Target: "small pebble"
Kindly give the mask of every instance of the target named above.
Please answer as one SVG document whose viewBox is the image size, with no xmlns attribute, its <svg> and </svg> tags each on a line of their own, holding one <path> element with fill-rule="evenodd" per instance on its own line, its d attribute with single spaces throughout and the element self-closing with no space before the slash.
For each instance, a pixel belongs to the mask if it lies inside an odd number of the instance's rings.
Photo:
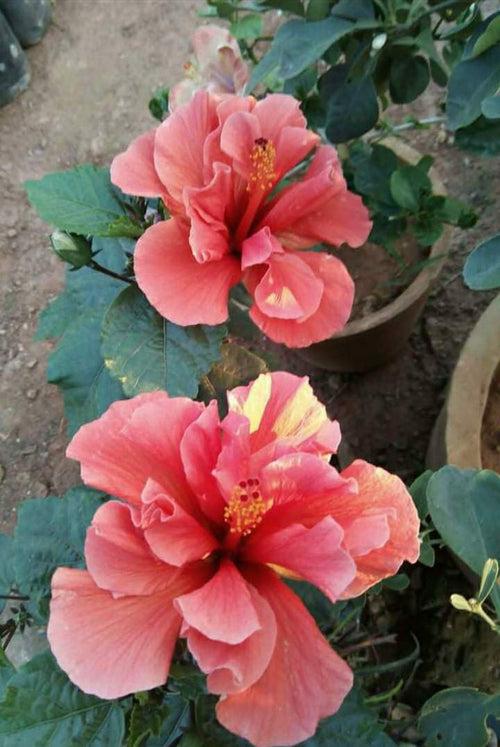
<svg viewBox="0 0 500 747">
<path fill-rule="evenodd" d="M 38 390 L 36 389 L 29 389 L 28 391 L 27 389 L 26 395 L 29 400 L 35 400 L 38 394 Z"/>
</svg>

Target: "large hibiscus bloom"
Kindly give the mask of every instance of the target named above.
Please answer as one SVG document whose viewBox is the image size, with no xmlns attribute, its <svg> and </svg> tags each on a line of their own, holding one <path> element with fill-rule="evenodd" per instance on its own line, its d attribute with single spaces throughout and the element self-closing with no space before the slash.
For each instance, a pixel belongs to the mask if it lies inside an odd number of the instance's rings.
<svg viewBox="0 0 500 747">
<path fill-rule="evenodd" d="M 197 90 L 204 89 L 216 95 L 235 94 L 242 94 L 245 86 L 249 79 L 249 70 L 241 55 L 237 40 L 223 27 L 208 24 L 197 28 L 192 37 L 192 44 L 194 52 L 194 59 L 184 65 L 186 77 L 170 89 L 169 96 L 169 106 L 171 111 L 183 104 L 188 102 Z"/>
<path fill-rule="evenodd" d="M 207 678 L 208 690 L 221 696 L 216 715 L 222 724 L 259 747 L 295 744 L 313 735 L 319 720 L 335 712 L 352 685 L 352 672 L 322 636 L 309 612 L 281 578 L 289 576 L 312 582 L 331 600 L 356 596 L 381 579 L 395 573 L 404 560 L 416 561 L 419 549 L 417 512 L 408 493 L 399 478 L 360 460 L 339 474 L 326 459 L 339 446 L 339 424 L 329 421 L 306 380 L 284 373 L 264 374 L 250 385 L 228 392 L 229 414 L 220 422 L 215 401 L 207 405 L 157 392 L 113 404 L 101 418 L 81 428 L 68 447 L 68 455 L 80 461 L 84 482 L 121 498 L 104 504 L 95 515 L 85 541 L 86 570 L 59 568 L 54 575 L 48 638 L 60 666 L 82 690 L 108 699 L 159 686 L 166 682 L 175 641 L 180 634 Z"/>
<path fill-rule="evenodd" d="M 228 319 L 228 291 L 242 279 L 254 301 L 250 314 L 255 323 L 272 339 L 292 347 L 302 347 L 327 338 L 342 329 L 350 316 L 354 292 L 353 281 L 340 260 L 324 252 L 300 251 L 322 242 L 336 246 L 346 242 L 355 248 L 366 241 L 372 225 L 360 197 L 348 191 L 334 147 L 319 144 L 319 137 L 307 128 L 297 100 L 290 96 L 275 93 L 257 102 L 253 97 L 228 96 L 224 100 L 199 90 L 188 104 L 178 108 L 157 129 L 139 137 L 112 162 L 111 179 L 128 194 L 162 198 L 173 217 L 149 227 L 137 243 L 134 264 L 137 282 L 153 306 L 166 318 L 180 325 L 203 323 L 216 325 Z M 300 180 L 280 184 L 286 175 L 309 155 L 313 156 Z"/>
</svg>

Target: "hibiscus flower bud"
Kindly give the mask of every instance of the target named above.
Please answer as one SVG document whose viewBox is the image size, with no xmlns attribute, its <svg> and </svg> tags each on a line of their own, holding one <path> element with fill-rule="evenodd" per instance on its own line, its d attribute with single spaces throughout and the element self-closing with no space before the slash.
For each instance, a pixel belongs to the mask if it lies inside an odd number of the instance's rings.
<svg viewBox="0 0 500 747">
<path fill-rule="evenodd" d="M 83 267 L 89 264 L 92 258 L 91 244 L 83 236 L 66 232 L 60 230 L 56 230 L 51 234 L 50 239 L 53 251 L 62 261 L 66 262 L 76 269 Z"/>
</svg>

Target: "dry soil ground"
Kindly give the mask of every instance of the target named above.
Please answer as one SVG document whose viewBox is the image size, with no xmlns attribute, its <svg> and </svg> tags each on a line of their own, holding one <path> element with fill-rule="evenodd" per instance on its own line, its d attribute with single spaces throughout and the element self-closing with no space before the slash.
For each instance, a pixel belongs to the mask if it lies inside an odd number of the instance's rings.
<svg viewBox="0 0 500 747">
<path fill-rule="evenodd" d="M 0 528 L 12 528 L 17 503 L 27 497 L 60 493 L 79 479 L 77 469 L 63 457 L 66 440 L 61 399 L 56 389 L 45 383 L 45 367 L 50 344 L 33 342 L 37 314 L 62 285 L 63 267 L 47 250 L 48 229 L 29 208 L 22 189 L 23 180 L 88 161 L 105 164 L 137 134 L 153 124 L 146 107 L 150 93 L 157 86 L 174 82 L 181 74 L 181 65 L 187 54 L 189 37 L 197 22 L 195 0 L 57 0 L 53 24 L 42 42 L 28 53 L 32 69 L 31 87 L 15 102 L 0 111 L 0 296 L 2 309 L 0 328 Z M 498 205 L 500 186 L 498 160 L 484 160 L 459 151 L 435 130 L 407 133 L 408 142 L 432 154 L 450 193 L 472 203 L 481 216 L 475 229 L 454 235 L 450 258 L 403 356 L 384 368 L 362 375 L 338 375 L 312 370 L 295 355 L 287 357 L 291 368 L 310 374 L 320 396 L 339 420 L 353 453 L 392 469 L 409 481 L 422 469 L 430 432 L 443 400 L 446 384 L 462 343 L 491 296 L 466 290 L 459 275 L 466 253 L 479 240 L 499 230 Z M 418 105 L 420 115 L 438 114 L 439 93 L 433 92 Z"/>
</svg>

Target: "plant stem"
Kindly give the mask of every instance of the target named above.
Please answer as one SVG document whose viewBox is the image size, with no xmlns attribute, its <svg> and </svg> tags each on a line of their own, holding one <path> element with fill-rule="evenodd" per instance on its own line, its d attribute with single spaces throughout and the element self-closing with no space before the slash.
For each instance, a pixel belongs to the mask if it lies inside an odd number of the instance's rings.
<svg viewBox="0 0 500 747">
<path fill-rule="evenodd" d="M 355 652 L 359 650 L 373 646 L 380 645 L 388 643 L 395 643 L 397 635 L 395 634 L 388 635 L 376 638 L 369 638 L 356 644 L 351 645 L 341 649 L 342 655 L 347 655 Z"/>
<path fill-rule="evenodd" d="M 382 132 L 374 132 L 372 136 L 368 136 L 369 141 L 378 141 L 391 136 L 396 133 L 415 128 L 419 126 L 424 126 L 443 123 L 446 121 L 446 117 L 442 116 L 431 116 L 417 121 L 407 122 L 397 125 L 387 124 L 387 130 L 383 130 Z"/>
<path fill-rule="evenodd" d="M 19 601 L 25 601 L 29 600 L 29 596 L 19 595 L 0 595 L 0 599 L 12 600 Z"/>
<path fill-rule="evenodd" d="M 97 262 L 95 260 L 91 260 L 88 265 L 93 270 L 122 281 L 136 286 L 136 281 L 132 279 L 115 272 L 101 265 Z"/>
</svg>

